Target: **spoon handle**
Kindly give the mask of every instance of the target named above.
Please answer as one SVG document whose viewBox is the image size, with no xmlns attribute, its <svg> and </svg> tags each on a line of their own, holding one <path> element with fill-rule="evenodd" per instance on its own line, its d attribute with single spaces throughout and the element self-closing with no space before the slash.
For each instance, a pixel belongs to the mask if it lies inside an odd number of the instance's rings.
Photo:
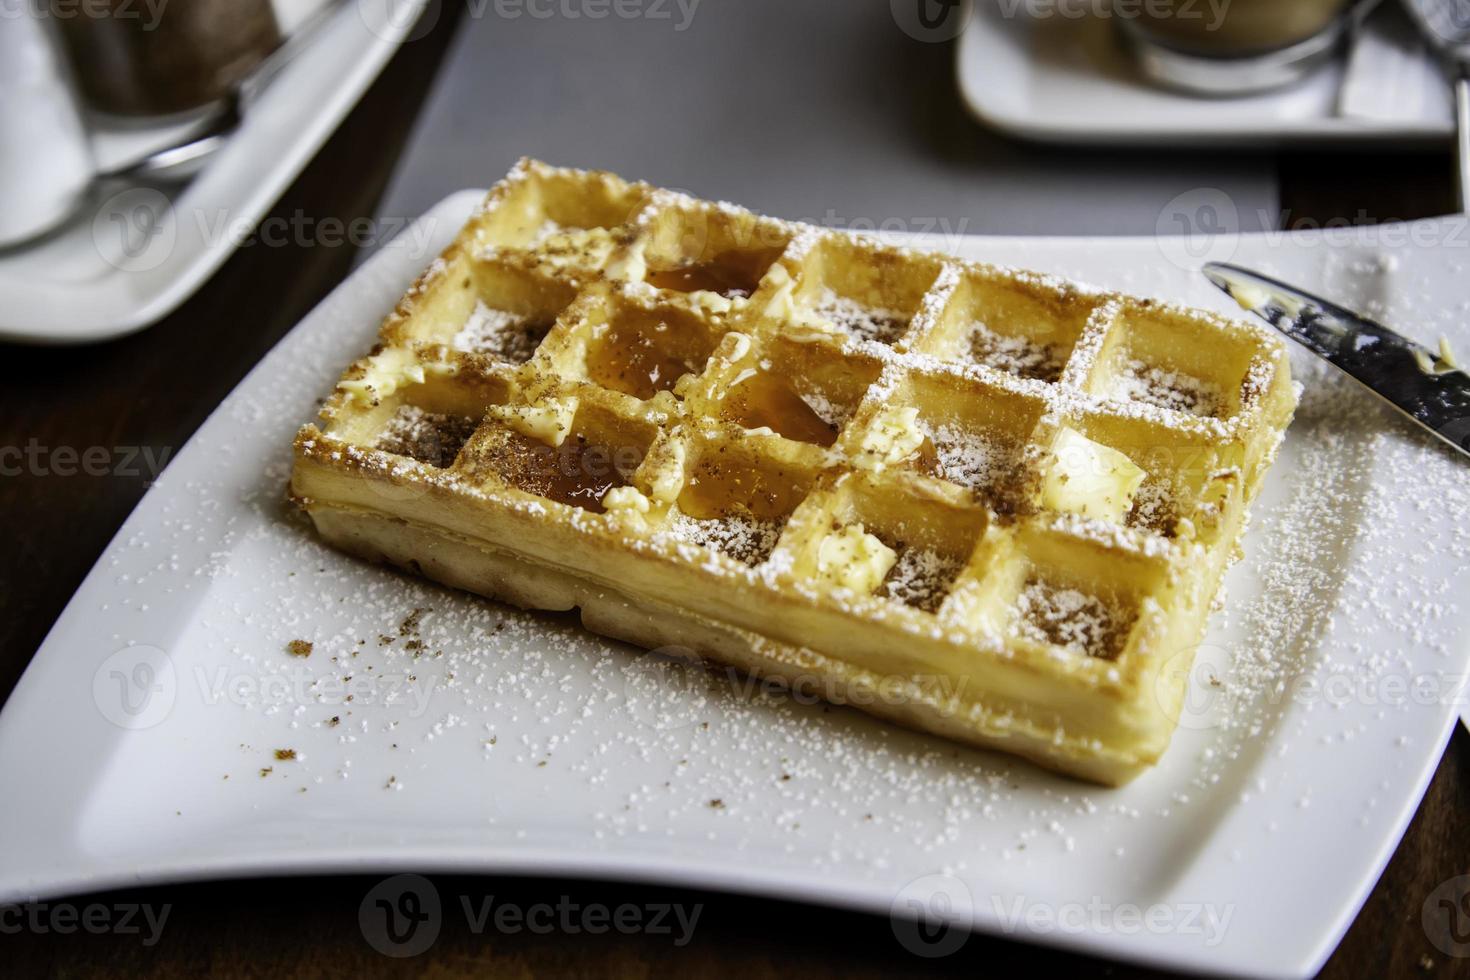
<svg viewBox="0 0 1470 980">
<path fill-rule="evenodd" d="M 1470 66 L 1462 66 L 1455 84 L 1457 125 L 1457 153 L 1459 206 L 1462 213 L 1470 213 Z"/>
</svg>

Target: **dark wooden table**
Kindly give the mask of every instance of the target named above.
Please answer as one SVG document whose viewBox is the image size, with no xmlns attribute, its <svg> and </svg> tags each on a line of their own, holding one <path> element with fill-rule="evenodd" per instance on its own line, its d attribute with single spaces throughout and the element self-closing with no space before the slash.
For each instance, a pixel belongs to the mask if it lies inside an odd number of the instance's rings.
<svg viewBox="0 0 1470 980">
<path fill-rule="evenodd" d="M 136 936 L 0 932 L 0 971 L 12 976 L 81 975 L 357 976 L 363 973 L 463 975 L 645 975 L 664 970 L 745 977 L 797 973 L 814 976 L 869 976 L 936 972 L 968 976 L 1055 972 L 1079 977 L 1133 975 L 1130 968 L 975 935 L 955 955 L 928 961 L 904 952 L 885 919 L 758 899 L 594 882 L 435 878 L 442 896 L 487 896 L 525 906 L 568 898 L 580 904 L 702 903 L 693 942 L 677 947 L 669 935 L 471 933 L 461 916 L 446 916 L 444 931 L 430 950 L 415 959 L 389 959 L 369 948 L 358 925 L 358 906 L 376 879 L 262 880 L 148 889 L 86 898 L 90 901 L 169 903 L 173 908 L 161 941 L 145 948 Z M 305 245 L 245 248 L 183 309 L 139 336 L 76 351 L 0 348 L 10 379 L 0 395 L 0 446 L 178 448 L 260 357 L 350 270 L 351 246 Z M 0 520 L 9 560 L 0 566 L 0 693 L 8 694 L 68 598 L 146 489 L 146 477 L 121 474 L 69 477 L 24 474 L 0 478 Z M 1421 904 L 1439 882 L 1470 871 L 1470 735 L 1458 730 L 1417 815 L 1373 894 L 1323 975 L 1333 977 L 1470 976 L 1470 960 L 1448 958 L 1437 950 L 1421 923 Z M 272 216 L 350 219 L 371 216 L 455 25 L 451 13 L 425 38 L 407 45 L 311 166 L 276 206 Z M 1285 224 L 1345 218 L 1359 223 L 1444 213 L 1453 207 L 1447 154 L 1284 158 L 1280 160 Z M 952 113 L 955 129 L 970 125 L 958 104 L 930 111 Z"/>
</svg>

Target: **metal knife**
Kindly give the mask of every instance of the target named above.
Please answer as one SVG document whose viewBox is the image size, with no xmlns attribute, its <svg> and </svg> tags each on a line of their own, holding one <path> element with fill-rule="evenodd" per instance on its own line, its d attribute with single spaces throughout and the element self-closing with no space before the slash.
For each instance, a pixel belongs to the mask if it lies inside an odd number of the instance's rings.
<svg viewBox="0 0 1470 980">
<path fill-rule="evenodd" d="M 1229 264 L 1209 263 L 1201 271 L 1243 308 L 1261 317 L 1283 334 L 1328 361 L 1439 438 L 1470 458 L 1470 376 L 1459 366 L 1444 340 L 1438 352 L 1414 343 L 1389 328 L 1321 298 L 1255 272 Z"/>
</svg>

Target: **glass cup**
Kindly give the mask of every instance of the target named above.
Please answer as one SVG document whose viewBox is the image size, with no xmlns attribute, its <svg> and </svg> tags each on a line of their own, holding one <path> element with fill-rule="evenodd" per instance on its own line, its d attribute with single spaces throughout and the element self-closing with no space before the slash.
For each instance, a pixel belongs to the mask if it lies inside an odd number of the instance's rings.
<svg viewBox="0 0 1470 980">
<path fill-rule="evenodd" d="M 280 45 L 282 38 L 271 0 L 184 0 L 157 5 L 128 0 L 93 0 L 79 5 L 73 0 L 49 0 L 49 13 L 59 23 L 83 97 L 90 109 L 115 118 L 143 121 L 198 110 L 218 102 Z"/>
<path fill-rule="evenodd" d="M 1141 69 L 1153 81 L 1196 94 L 1219 95 L 1250 94 L 1290 84 L 1331 58 L 1353 24 L 1377 0 L 1225 0 L 1213 3 L 1204 0 L 1114 0 L 1114 14 Z"/>
</svg>

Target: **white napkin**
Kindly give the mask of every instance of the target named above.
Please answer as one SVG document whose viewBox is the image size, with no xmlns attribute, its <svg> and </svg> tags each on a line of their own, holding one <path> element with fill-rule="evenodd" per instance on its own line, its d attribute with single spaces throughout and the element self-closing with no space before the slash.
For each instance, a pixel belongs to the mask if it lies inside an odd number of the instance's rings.
<svg viewBox="0 0 1470 980">
<path fill-rule="evenodd" d="M 1368 17 L 1349 54 L 1338 103 L 1338 113 L 1341 117 L 1402 124 L 1416 122 L 1440 127 L 1448 131 L 1453 128 L 1453 101 L 1450 85 L 1435 56 L 1396 2 L 1388 2 Z"/>
</svg>

